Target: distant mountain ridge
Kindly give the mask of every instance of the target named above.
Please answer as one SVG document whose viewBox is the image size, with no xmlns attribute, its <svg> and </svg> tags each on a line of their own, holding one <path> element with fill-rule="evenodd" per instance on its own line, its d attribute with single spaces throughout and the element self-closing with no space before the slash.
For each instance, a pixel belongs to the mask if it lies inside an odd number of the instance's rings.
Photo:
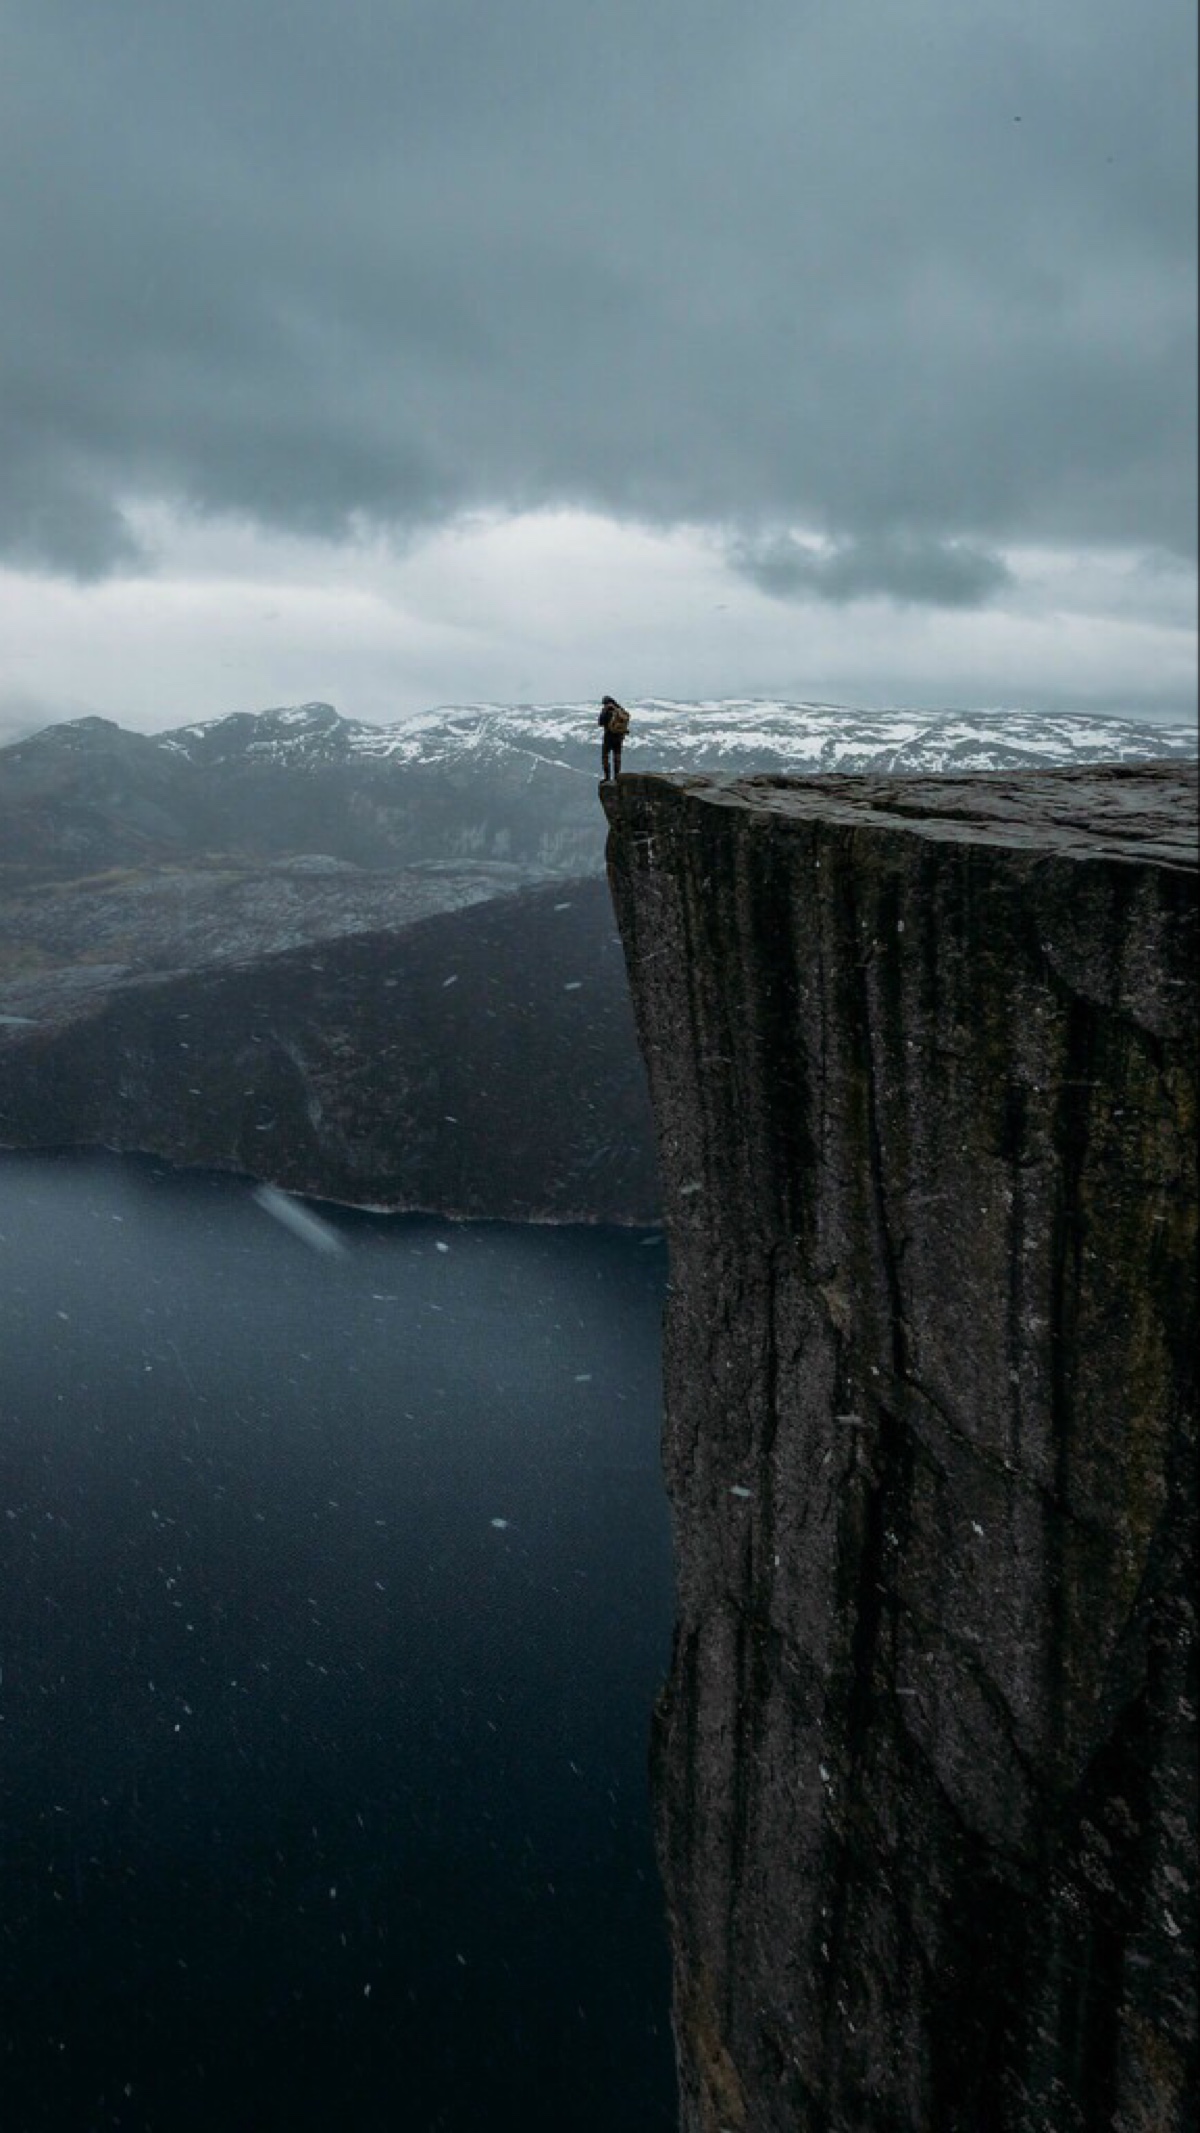
<svg viewBox="0 0 1200 2133">
<path fill-rule="evenodd" d="M 329 704 L 316 702 L 228 716 L 147 736 L 95 717 L 55 725 L 0 751 L 0 880 L 49 879 L 222 852 L 264 859 L 315 851 L 372 869 L 445 863 L 499 862 L 542 877 L 598 871 L 605 829 L 596 796 L 599 755 L 594 703 L 448 706 L 383 728 L 343 717 Z M 1060 713 L 875 710 L 769 699 L 680 702 L 645 698 L 634 703 L 626 767 L 705 774 L 1002 771 L 1038 766 L 1189 758 L 1197 749 L 1190 729 Z"/>
<path fill-rule="evenodd" d="M 654 751 L 656 770 L 768 770 L 878 772 L 1000 769 L 1035 764 L 1170 758 L 1195 754 L 1195 736 L 1187 729 L 1109 717 L 1017 711 L 867 710 L 817 702 L 758 699 L 675 700 L 650 698 L 631 704 L 635 725 L 630 747 Z M 261 761 L 322 763 L 362 760 L 418 765 L 476 762 L 515 752 L 590 772 L 598 752 L 593 702 L 447 706 L 383 727 L 341 717 L 330 704 L 315 702 L 193 724 L 155 738 L 197 763 L 213 763 L 251 756 Z"/>
</svg>

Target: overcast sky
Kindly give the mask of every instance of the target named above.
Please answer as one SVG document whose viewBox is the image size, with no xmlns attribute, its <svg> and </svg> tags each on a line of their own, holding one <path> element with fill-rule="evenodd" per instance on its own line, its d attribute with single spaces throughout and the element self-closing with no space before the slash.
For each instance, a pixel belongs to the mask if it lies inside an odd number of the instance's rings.
<svg viewBox="0 0 1200 2133">
<path fill-rule="evenodd" d="M 1079 706 L 1175 719 L 1192 715 L 1195 683 L 1195 49 L 1190 0 L 496 0 L 1 0 L 0 22 L 0 736 L 93 710 L 145 729 L 308 697 L 381 721 L 451 700 L 770 694 L 884 704 Z"/>
</svg>

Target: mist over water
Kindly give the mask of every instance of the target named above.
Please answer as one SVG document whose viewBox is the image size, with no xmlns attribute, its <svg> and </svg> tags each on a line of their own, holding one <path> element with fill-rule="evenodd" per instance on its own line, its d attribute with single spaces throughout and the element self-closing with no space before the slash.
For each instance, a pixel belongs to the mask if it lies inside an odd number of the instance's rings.
<svg viewBox="0 0 1200 2133">
<path fill-rule="evenodd" d="M 650 1707 L 666 1664 L 672 1609 L 667 1523 L 658 1466 L 661 1240 L 638 1233 L 472 1226 L 321 1211 L 336 1250 L 278 1219 L 244 1184 L 110 1158 L 0 1158 L 0 1847 L 0 2120 L 13 2133 L 105 2127 L 279 2133 L 558 2133 L 674 2124 L 665 1934 L 652 1855 L 646 1769 Z"/>
</svg>

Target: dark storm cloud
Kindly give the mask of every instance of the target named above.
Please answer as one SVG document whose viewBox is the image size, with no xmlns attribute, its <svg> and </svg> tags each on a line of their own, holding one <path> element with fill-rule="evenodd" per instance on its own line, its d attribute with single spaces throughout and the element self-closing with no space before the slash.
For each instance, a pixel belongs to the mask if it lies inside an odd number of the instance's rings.
<svg viewBox="0 0 1200 2133">
<path fill-rule="evenodd" d="M 1186 548 L 1193 538 L 1191 8 L 1176 0 L 1138 11 L 1117 0 L 967 10 L 946 1 L 610 0 L 394 0 L 200 0 L 173 10 L 138 0 L 8 0 L 0 54 L 0 241 L 6 322 L 0 378 L 0 543 L 11 559 L 93 575 L 130 559 L 124 504 L 150 498 L 332 535 L 365 522 L 418 530 L 463 508 L 567 504 L 730 528 L 731 552 L 759 583 L 846 599 L 860 589 L 953 603 L 985 598 L 1000 582 L 993 544 L 1024 539 Z M 783 537 L 789 525 L 808 525 L 835 544 L 819 566 Z"/>
<path fill-rule="evenodd" d="M 840 603 L 881 594 L 901 603 L 956 607 L 979 606 L 1011 581 L 1011 573 L 1000 556 L 966 544 L 895 533 L 841 543 L 829 550 L 819 550 L 785 533 L 732 544 L 730 561 L 763 590 L 777 598 L 794 599 L 814 595 Z"/>
</svg>

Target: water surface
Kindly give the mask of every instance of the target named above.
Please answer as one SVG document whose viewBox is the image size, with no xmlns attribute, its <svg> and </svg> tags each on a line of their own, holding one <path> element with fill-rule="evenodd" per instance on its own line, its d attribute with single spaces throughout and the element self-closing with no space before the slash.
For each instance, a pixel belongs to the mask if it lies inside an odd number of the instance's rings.
<svg viewBox="0 0 1200 2133">
<path fill-rule="evenodd" d="M 672 1601 L 658 1453 L 662 1245 L 644 1234 L 459 1226 L 323 1210 L 343 1250 L 321 1253 L 271 1219 L 243 1184 L 108 1158 L 0 1158 L 0 1668 L 0 2122 L 12 2133 L 104 2128 L 305 2133 L 558 2133 L 673 2124 L 664 1931 L 651 1851 L 645 1768 L 649 1710 L 666 1661 Z"/>
</svg>

